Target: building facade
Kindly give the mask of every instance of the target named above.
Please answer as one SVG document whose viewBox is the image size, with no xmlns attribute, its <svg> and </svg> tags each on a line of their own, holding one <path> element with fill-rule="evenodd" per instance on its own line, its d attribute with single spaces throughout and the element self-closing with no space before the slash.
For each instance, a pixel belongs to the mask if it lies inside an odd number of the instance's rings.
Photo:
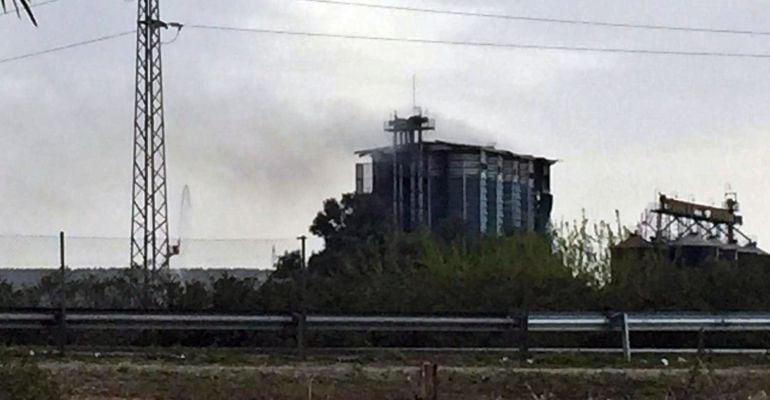
<svg viewBox="0 0 770 400">
<path fill-rule="evenodd" d="M 554 199 L 550 189 L 550 173 L 554 160 L 515 153 L 488 146 L 479 146 L 439 141 L 422 141 L 422 131 L 410 135 L 406 129 L 404 135 L 394 133 L 394 145 L 360 151 L 356 154 L 369 160 L 356 165 L 356 192 L 360 194 L 368 193 L 378 197 L 386 205 L 395 225 L 405 230 L 413 230 L 421 225 L 434 230 L 446 221 L 461 220 L 470 232 L 496 236 L 520 232 L 546 232 Z"/>
</svg>

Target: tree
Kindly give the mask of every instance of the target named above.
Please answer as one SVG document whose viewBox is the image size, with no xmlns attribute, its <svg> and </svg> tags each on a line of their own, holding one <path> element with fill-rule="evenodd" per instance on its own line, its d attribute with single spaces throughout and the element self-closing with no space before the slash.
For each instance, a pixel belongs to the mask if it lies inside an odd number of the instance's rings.
<svg viewBox="0 0 770 400">
<path fill-rule="evenodd" d="M 366 260 L 373 259 L 383 260 L 384 247 L 394 232 L 386 208 L 377 197 L 369 195 L 344 194 L 340 200 L 334 199 L 327 199 L 323 204 L 323 210 L 317 214 L 310 228 L 310 232 L 322 238 L 326 244 L 323 251 L 312 256 L 309 263 L 309 271 L 313 274 L 329 276 L 341 273 L 344 274 L 355 273 L 365 267 Z"/>
<path fill-rule="evenodd" d="M 356 243 L 363 239 L 382 241 L 392 230 L 387 213 L 387 209 L 377 197 L 370 195 L 362 195 L 349 193 L 343 195 L 339 203 L 334 197 L 323 202 L 323 210 L 317 214 L 310 228 L 310 232 L 324 239 L 326 248 L 337 250 Z"/>
<path fill-rule="evenodd" d="M 7 281 L 3 279 L 4 280 L 0 280 L 0 308 L 10 308 L 18 305 L 17 302 L 15 290 L 12 284 Z"/>
<path fill-rule="evenodd" d="M 174 280 L 165 282 L 165 293 L 166 297 L 165 306 L 172 310 L 197 311 L 210 309 L 212 301 L 212 294 L 205 284 L 199 281 L 192 281 L 184 284 Z"/>
<path fill-rule="evenodd" d="M 19 10 L 19 4 L 22 7 L 33 24 L 33 25 L 37 26 L 37 22 L 31 9 L 30 0 L 11 0 L 13 6 L 16 11 L 17 15 L 21 16 L 20 15 Z M 0 5 L 2 6 L 4 13 L 7 13 L 7 7 L 6 0 L 0 0 Z"/>
<path fill-rule="evenodd" d="M 296 251 L 286 253 L 279 258 L 276 267 L 276 271 L 272 273 L 266 282 L 257 290 L 254 306 L 261 311 L 266 312 L 294 312 L 300 310 L 300 282 L 302 270 L 302 264 L 300 252 Z"/>
<path fill-rule="evenodd" d="M 256 290 L 256 282 L 251 278 L 239 279 L 228 274 L 226 274 L 213 283 L 212 288 L 212 305 L 214 310 L 231 312 L 232 311 L 245 311 L 253 308 L 253 301 Z"/>
</svg>

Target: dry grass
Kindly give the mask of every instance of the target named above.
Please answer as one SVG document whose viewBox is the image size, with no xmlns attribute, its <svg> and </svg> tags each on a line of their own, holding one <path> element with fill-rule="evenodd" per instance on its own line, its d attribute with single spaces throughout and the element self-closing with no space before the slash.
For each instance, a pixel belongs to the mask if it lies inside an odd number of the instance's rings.
<svg viewBox="0 0 770 400">
<path fill-rule="evenodd" d="M 287 356 L 250 355 L 211 349 L 167 349 L 162 352 L 99 354 L 91 352 L 71 353 L 65 360 L 38 350 L 32 357 L 29 349 L 11 348 L 0 352 L 0 399 L 193 399 L 275 399 L 304 400 L 309 399 L 415 399 L 420 392 L 419 367 L 424 359 L 417 355 L 323 356 L 302 363 Z M 626 364 L 616 358 L 565 356 L 536 358 L 531 365 L 490 355 L 480 356 L 437 355 L 423 356 L 439 364 L 438 400 L 479 399 L 483 400 L 610 399 L 766 399 L 761 391 L 770 392 L 770 371 L 766 357 L 725 358 L 704 363 L 695 358 L 685 360 L 673 358 L 668 368 L 655 367 L 654 361 L 660 357 L 636 358 L 634 363 Z"/>
<path fill-rule="evenodd" d="M 404 365 L 374 366 L 346 363 L 325 364 L 309 363 L 251 366 L 183 365 L 164 363 L 144 363 L 122 362 L 117 364 L 76 362 L 48 362 L 41 363 L 41 368 L 50 372 L 53 380 L 62 386 L 70 399 L 94 399 L 98 398 L 121 399 L 271 399 L 304 400 L 309 398 L 309 385 L 312 381 L 312 399 L 368 400 L 373 399 L 416 399 L 418 368 Z M 770 371 L 728 369 L 710 371 L 699 367 L 661 371 L 645 369 L 615 370 L 591 369 L 531 369 L 468 367 L 439 368 L 439 400 L 578 399 L 747 399 L 758 392 L 770 389 Z"/>
</svg>

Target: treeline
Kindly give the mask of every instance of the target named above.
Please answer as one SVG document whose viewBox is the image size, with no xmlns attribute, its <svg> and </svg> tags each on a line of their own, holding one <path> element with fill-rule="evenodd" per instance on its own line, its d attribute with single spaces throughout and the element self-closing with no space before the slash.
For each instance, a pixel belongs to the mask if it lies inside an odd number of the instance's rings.
<svg viewBox="0 0 770 400">
<path fill-rule="evenodd" d="M 171 310 L 264 313 L 308 312 L 393 314 L 464 313 L 504 314 L 525 311 L 632 311 L 677 310 L 700 311 L 757 311 L 770 309 L 770 291 L 766 291 L 766 282 L 770 282 L 770 264 L 764 256 L 731 263 L 720 262 L 694 267 L 681 267 L 665 258 L 652 255 L 637 259 L 611 260 L 608 247 L 624 236 L 605 223 L 591 225 L 585 220 L 558 226 L 549 237 L 521 234 L 498 238 L 468 235 L 461 221 L 448 221 L 433 232 L 423 231 L 405 233 L 392 230 L 384 207 L 369 197 L 345 195 L 340 201 L 329 199 L 311 225 L 311 232 L 325 239 L 325 249 L 309 258 L 306 273 L 306 289 L 303 296 L 301 259 L 298 253 L 288 253 L 280 258 L 275 271 L 264 284 L 253 279 L 240 280 L 229 276 L 213 281 L 183 284 L 167 277 L 152 280 L 151 288 L 143 285 L 142 277 L 129 272 L 101 281 L 92 276 L 68 282 L 65 290 L 68 307 L 117 309 L 144 307 Z M 37 286 L 18 290 L 0 282 L 0 305 L 6 308 L 56 306 L 62 297 L 58 276 L 54 274 L 43 279 Z"/>
<path fill-rule="evenodd" d="M 610 247 L 628 236 L 619 223 L 616 230 L 603 222 L 591 224 L 585 219 L 557 226 L 548 237 L 521 234 L 498 238 L 469 235 L 461 221 L 448 221 L 431 233 L 424 231 L 405 234 L 391 230 L 384 207 L 371 198 L 346 195 L 339 201 L 327 200 L 310 228 L 313 233 L 323 238 L 326 244 L 324 251 L 310 258 L 308 266 L 308 293 L 307 306 L 311 311 L 349 313 L 485 313 L 500 314 L 527 310 L 544 311 L 646 311 L 669 310 L 707 311 L 757 311 L 770 309 L 770 292 L 766 290 L 766 282 L 770 281 L 770 262 L 767 257 L 754 257 L 735 262 L 715 262 L 694 267 L 683 267 L 661 255 L 649 253 L 640 258 L 610 259 Z M 269 282 L 262 289 L 263 293 L 271 292 L 274 299 L 288 299 L 295 279 Z M 298 274 L 297 257 L 288 256 L 278 268 L 283 276 Z M 293 303 L 272 304 L 273 309 L 297 307 Z"/>
<path fill-rule="evenodd" d="M 717 263 L 686 268 L 649 252 L 644 258 L 611 260 L 609 247 L 623 237 L 606 223 L 590 224 L 585 220 L 560 225 L 547 237 L 520 234 L 499 238 L 469 236 L 461 221 L 448 221 L 433 231 L 402 233 L 392 229 L 382 207 L 370 198 L 345 195 L 340 201 L 328 200 L 311 225 L 311 231 L 325 240 L 324 250 L 310 257 L 305 271 L 298 252 L 284 254 L 266 282 L 229 276 L 206 282 L 179 283 L 170 276 L 156 276 L 147 287 L 140 271 L 127 271 L 104 280 L 92 275 L 68 280 L 63 293 L 68 308 L 111 309 L 148 309 L 170 311 L 260 314 L 269 313 L 395 314 L 478 314 L 504 316 L 530 311 L 765 311 L 770 309 L 770 294 L 765 287 L 770 280 L 770 265 L 765 258 L 754 258 L 735 263 Z M 234 332 L 69 332 L 69 344 L 294 347 L 296 330 L 293 325 L 278 333 Z M 477 333 L 464 335 L 425 333 L 331 333 L 313 332 L 305 336 L 308 346 L 354 347 L 361 346 L 512 346 L 511 338 L 506 335 Z M 0 283 L 0 306 L 5 308 L 26 307 L 57 307 L 62 298 L 62 286 L 55 272 L 33 287 L 16 289 L 7 283 Z M 589 335 L 531 335 L 531 346 L 618 346 L 616 333 Z M 698 346 L 696 335 L 635 334 L 634 346 Z M 55 329 L 30 332 L 4 332 L 0 339 L 4 343 L 25 343 L 54 342 Z M 726 339 L 720 335 L 709 335 L 708 342 L 715 346 L 766 346 L 770 338 L 760 333 Z"/>
</svg>

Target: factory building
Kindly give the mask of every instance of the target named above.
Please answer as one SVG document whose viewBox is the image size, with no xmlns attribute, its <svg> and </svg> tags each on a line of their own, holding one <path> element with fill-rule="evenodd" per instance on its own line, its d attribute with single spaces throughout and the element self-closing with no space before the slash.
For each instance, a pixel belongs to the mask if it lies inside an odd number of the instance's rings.
<svg viewBox="0 0 770 400">
<path fill-rule="evenodd" d="M 386 205 L 395 225 L 406 231 L 422 226 L 436 228 L 446 221 L 462 220 L 470 232 L 496 236 L 520 232 L 545 232 L 549 222 L 553 200 L 550 190 L 550 168 L 556 161 L 545 158 L 519 154 L 486 146 L 423 140 L 424 134 L 435 129 L 435 122 L 419 114 L 405 119 L 396 116 L 385 124 L 385 131 L 393 133 L 393 142 L 389 146 L 358 151 L 356 155 L 369 160 L 356 165 L 356 192 L 360 194 L 368 193 L 378 197 Z"/>
<path fill-rule="evenodd" d="M 668 197 L 661 193 L 657 203 L 645 212 L 638 226 L 637 231 L 611 249 L 613 263 L 620 261 L 638 263 L 649 257 L 659 257 L 683 266 L 700 266 L 717 261 L 738 262 L 762 259 L 768 259 L 769 255 L 758 247 L 756 242 L 741 231 L 739 227 L 743 222 L 742 216 L 738 215 L 739 205 L 736 193 L 727 193 L 722 207 L 700 204 Z"/>
</svg>

